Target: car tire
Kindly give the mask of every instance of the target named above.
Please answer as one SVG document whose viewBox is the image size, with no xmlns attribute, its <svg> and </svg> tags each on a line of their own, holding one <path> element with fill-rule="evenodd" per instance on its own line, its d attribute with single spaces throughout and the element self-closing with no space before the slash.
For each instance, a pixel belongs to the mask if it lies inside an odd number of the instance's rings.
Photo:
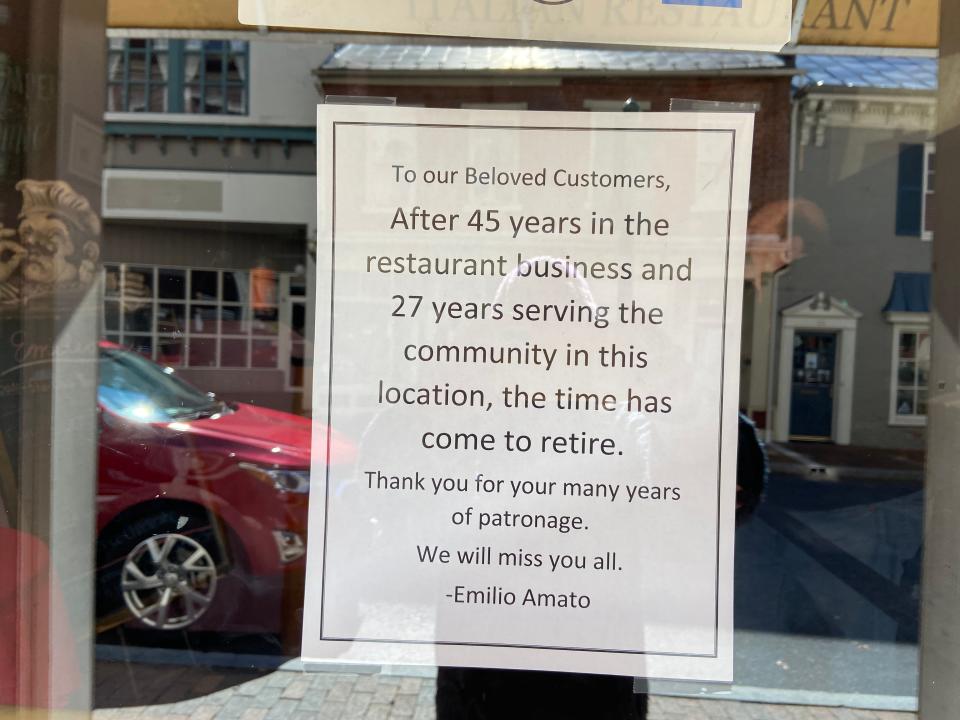
<svg viewBox="0 0 960 720">
<path fill-rule="evenodd" d="M 132 619 L 139 627 L 165 631 L 189 629 L 216 604 L 218 579 L 227 572 L 229 555 L 224 533 L 216 518 L 202 509 L 167 506 L 140 514 L 129 520 L 122 519 L 102 534 L 97 544 L 97 615 L 100 626 L 115 618 Z"/>
</svg>

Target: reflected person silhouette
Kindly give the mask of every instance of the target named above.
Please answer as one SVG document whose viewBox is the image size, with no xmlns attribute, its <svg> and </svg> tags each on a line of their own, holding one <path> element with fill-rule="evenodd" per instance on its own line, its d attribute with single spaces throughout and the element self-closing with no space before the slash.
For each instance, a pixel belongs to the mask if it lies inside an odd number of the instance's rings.
<svg viewBox="0 0 960 720">
<path fill-rule="evenodd" d="M 633 678 L 592 674 L 481 668 L 439 667 L 436 701 L 437 720 L 535 718 L 580 718 L 645 719 L 648 705 L 647 694 L 636 691 Z M 586 281 L 575 272 L 567 259 L 533 258 L 511 272 L 498 289 L 496 300 L 507 306 L 527 302 L 565 304 L 593 308 L 593 320 L 605 315 Z M 652 482 L 651 455 L 657 445 L 655 419 L 646 413 L 633 411 L 621 400 L 612 412 L 593 414 L 588 421 L 592 432 L 614 436 L 630 455 L 629 479 L 638 483 Z M 741 415 L 739 421 L 736 518 L 738 526 L 750 517 L 762 498 L 767 470 L 766 457 L 752 423 Z M 605 322 L 586 330 L 581 325 L 540 327 L 533 333 L 519 325 L 497 335 L 506 346 L 534 337 L 541 344 L 597 346 L 596 330 L 607 330 Z M 522 459 L 523 476 L 535 480 L 541 473 L 549 473 L 551 460 Z M 556 414 L 539 417 L 535 430 L 549 432 L 559 429 Z M 535 278 L 534 266 L 547 269 L 547 278 Z M 599 380 L 600 391 L 608 383 Z M 636 616 L 642 622 L 642 607 Z M 587 376 L 580 373 L 577 383 Z M 628 585 L 623 592 L 632 592 Z"/>
<path fill-rule="evenodd" d="M 647 696 L 635 693 L 632 677 L 556 672 L 479 668 L 440 667 L 438 671 L 436 705 L 438 720 L 534 718 L 643 719 L 646 715 Z M 547 256 L 526 259 L 502 280 L 494 301 L 506 307 L 552 304 L 576 310 L 580 322 L 566 323 L 507 322 L 497 330 L 497 341 L 506 346 L 523 346 L 527 341 L 556 351 L 561 359 L 569 348 L 594 348 L 612 333 L 608 306 L 598 302 L 587 283 L 570 261 Z M 528 414 L 518 423 L 527 434 L 567 435 L 572 427 L 587 427 L 590 435 L 615 437 L 627 445 L 637 478 L 649 478 L 649 450 L 653 441 L 654 427 L 642 413 L 630 412 L 622 401 L 613 410 L 596 412 L 561 414 L 556 411 Z M 554 389 L 566 387 L 569 381 L 599 394 L 607 383 L 592 370 L 581 368 L 566 372 L 519 372 L 515 367 L 491 371 L 496 375 L 493 385 L 545 390 L 552 407 Z M 523 473 L 515 478 L 535 480 L 553 477 L 558 457 L 532 453 L 519 458 L 515 468 Z M 596 468 L 594 480 L 602 479 L 602 471 Z M 438 617 L 438 629 L 442 633 L 443 616 Z M 544 544 L 544 537 L 529 542 Z M 557 358 L 557 370 L 565 364 Z M 438 651 L 438 663 L 442 661 L 442 651 Z"/>
<path fill-rule="evenodd" d="M 536 344 L 545 352 L 557 351 L 552 363 L 468 364 L 434 359 L 395 364 L 394 368 L 410 385 L 434 383 L 483 387 L 499 409 L 495 413 L 479 408 L 431 408 L 418 430 L 464 428 L 478 433 L 503 431 L 504 425 L 522 433 L 560 435 L 584 428 L 592 435 L 616 438 L 626 457 L 611 460 L 612 471 L 602 469 L 612 458 L 592 457 L 580 468 L 583 481 L 600 481 L 609 474 L 641 484 L 653 483 L 650 466 L 651 449 L 656 446 L 657 425 L 648 414 L 629 410 L 622 401 L 609 408 L 570 412 L 519 407 L 503 408 L 497 388 L 517 386 L 531 392 L 541 390 L 554 403 L 554 389 L 572 386 L 595 394 L 617 388 L 603 374 L 587 368 L 558 374 L 567 346 L 592 348 L 616 338 L 608 312 L 615 287 L 601 288 L 603 305 L 568 260 L 535 257 L 490 286 L 489 298 L 509 311 L 514 305 L 570 305 L 579 311 L 579 322 L 457 322 L 417 327 L 403 342 L 420 343 L 417 347 L 526 347 Z M 443 513 L 435 513 L 434 522 L 426 522 L 422 512 L 405 512 L 404 498 L 379 511 L 364 499 L 365 474 L 370 468 L 425 469 L 465 477 L 490 476 L 490 457 L 481 453 L 433 453 L 427 458 L 418 443 L 409 442 L 414 415 L 395 405 L 381 407 L 364 431 L 353 481 L 331 488 L 331 506 L 352 497 L 367 514 L 342 530 L 345 544 L 352 549 L 352 596 L 360 602 L 339 600 L 336 624 L 340 638 L 430 638 L 495 646 L 514 641 L 500 621 L 465 624 L 464 609 L 442 604 L 434 612 L 406 602 L 386 583 L 382 570 L 383 558 L 397 557 L 397 537 L 417 538 L 417 542 L 514 543 L 544 544 L 544 537 L 532 533 L 518 537 L 497 529 L 479 539 L 475 530 L 452 528 Z M 647 699 L 634 693 L 633 678 L 571 673 L 442 667 L 438 675 L 437 709 L 439 718 L 585 718 L 643 718 Z M 449 577 L 466 577 L 480 585 L 493 582 L 539 583 L 549 574 L 510 568 L 429 570 L 421 579 L 438 599 L 450 591 Z M 556 456 L 536 452 L 516 455 L 499 475 L 509 479 L 544 479 L 556 472 Z M 530 507 L 477 493 L 456 500 L 462 505 L 526 511 Z M 630 595 L 634 647 L 640 647 L 644 608 L 633 584 L 622 589 Z M 608 647 L 616 647 L 624 628 L 611 621 L 600 628 Z M 549 511 L 580 512 L 569 500 L 545 498 Z M 439 645 L 435 661 L 441 666 L 452 651 Z M 535 266 L 557 272 L 539 278 L 530 270 Z M 575 615 L 557 615 L 557 623 L 577 622 Z M 589 548 L 594 542 L 587 533 L 575 542 Z M 640 582 L 642 568 L 633 568 L 634 586 Z M 584 514 L 595 513 L 588 500 L 583 506 Z M 330 581 L 331 600 L 338 591 L 336 582 Z M 640 347 L 634 330 L 629 337 Z M 738 503 L 751 508 L 755 500 Z"/>
</svg>

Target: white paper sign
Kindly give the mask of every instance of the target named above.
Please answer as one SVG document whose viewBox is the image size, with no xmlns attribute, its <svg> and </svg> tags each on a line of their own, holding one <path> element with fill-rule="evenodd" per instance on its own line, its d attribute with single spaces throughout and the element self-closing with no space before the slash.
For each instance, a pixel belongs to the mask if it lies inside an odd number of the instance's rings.
<svg viewBox="0 0 960 720">
<path fill-rule="evenodd" d="M 732 582 L 740 329 L 752 116 L 739 114 L 588 114 L 321 106 L 318 119 L 319 209 L 314 403 L 315 413 L 303 658 L 374 663 L 504 667 L 710 680 L 732 679 Z"/>
<path fill-rule="evenodd" d="M 342 0 L 239 0 L 239 22 L 246 24 L 381 33 L 570 42 L 779 51 L 790 39 L 792 1 L 788 0 L 383 0 L 375 1 Z"/>
</svg>

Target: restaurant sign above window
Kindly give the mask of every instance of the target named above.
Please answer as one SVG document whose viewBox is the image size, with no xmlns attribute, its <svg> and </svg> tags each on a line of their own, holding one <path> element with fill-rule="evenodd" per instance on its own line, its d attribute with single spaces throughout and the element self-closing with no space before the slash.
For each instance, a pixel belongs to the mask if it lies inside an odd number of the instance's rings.
<svg viewBox="0 0 960 720">
<path fill-rule="evenodd" d="M 869 0 L 809 0 L 806 6 L 799 42 L 804 45 L 925 48 L 932 49 L 938 47 L 939 27 L 939 0 L 914 0 L 907 2 L 900 0 Z"/>
<path fill-rule="evenodd" d="M 792 0 L 403 0 L 384 0 L 362 3 L 346 0 L 239 0 L 239 19 L 242 24 L 414 35 L 429 35 L 545 41 L 599 43 L 702 48 L 780 50 L 790 39 Z"/>
</svg>

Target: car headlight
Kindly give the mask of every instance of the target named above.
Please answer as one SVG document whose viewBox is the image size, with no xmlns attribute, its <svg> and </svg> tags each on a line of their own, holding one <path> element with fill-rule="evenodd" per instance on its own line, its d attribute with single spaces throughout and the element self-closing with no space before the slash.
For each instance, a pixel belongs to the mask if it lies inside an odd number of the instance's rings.
<svg viewBox="0 0 960 720">
<path fill-rule="evenodd" d="M 309 491 L 310 470 L 296 470 L 264 467 L 249 463 L 240 463 L 239 466 L 265 482 L 269 483 L 277 490 L 284 493 L 305 494 Z"/>
</svg>

